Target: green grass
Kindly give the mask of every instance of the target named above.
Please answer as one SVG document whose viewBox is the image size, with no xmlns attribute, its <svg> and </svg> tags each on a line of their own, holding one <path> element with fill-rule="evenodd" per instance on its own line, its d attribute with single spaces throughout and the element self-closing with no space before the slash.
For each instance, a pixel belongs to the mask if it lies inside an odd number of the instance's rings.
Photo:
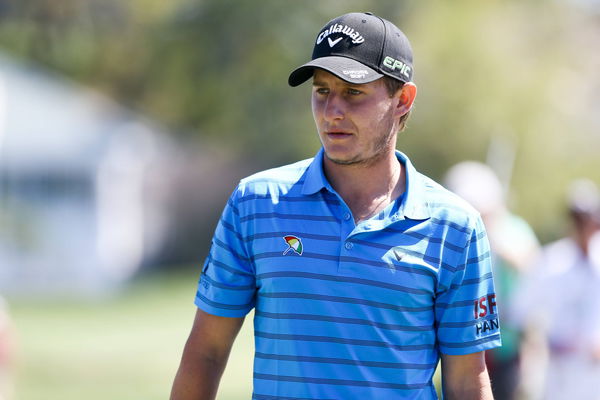
<svg viewBox="0 0 600 400">
<path fill-rule="evenodd" d="M 197 271 L 170 274 L 145 278 L 134 283 L 120 295 L 105 301 L 23 301 L 12 299 L 11 309 L 17 332 L 18 348 L 18 366 L 16 376 L 16 400 L 142 399 L 167 399 L 185 341 L 189 332 L 195 311 L 193 300 L 196 289 Z M 251 326 L 252 321 L 249 315 L 234 346 L 229 363 L 221 384 L 218 398 L 223 400 L 249 398 L 251 393 L 253 343 Z"/>
</svg>

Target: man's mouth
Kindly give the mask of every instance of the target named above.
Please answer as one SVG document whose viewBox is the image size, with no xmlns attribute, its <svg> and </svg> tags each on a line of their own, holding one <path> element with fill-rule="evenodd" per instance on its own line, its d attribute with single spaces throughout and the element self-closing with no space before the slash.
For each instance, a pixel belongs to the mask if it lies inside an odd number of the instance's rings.
<svg viewBox="0 0 600 400">
<path fill-rule="evenodd" d="M 335 131 L 327 131 L 326 134 L 329 137 L 335 139 L 339 139 L 348 137 L 352 136 L 352 134 L 348 132 L 333 130 Z"/>
</svg>

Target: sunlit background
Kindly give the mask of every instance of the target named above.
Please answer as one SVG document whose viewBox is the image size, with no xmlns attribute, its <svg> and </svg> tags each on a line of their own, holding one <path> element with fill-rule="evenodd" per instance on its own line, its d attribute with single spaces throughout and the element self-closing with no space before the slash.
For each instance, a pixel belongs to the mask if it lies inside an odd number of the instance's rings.
<svg viewBox="0 0 600 400">
<path fill-rule="evenodd" d="M 195 310 L 193 301 L 199 269 L 224 202 L 239 179 L 258 170 L 313 156 L 319 146 L 310 111 L 308 87 L 288 88 L 287 74 L 310 57 L 314 38 L 321 26 L 335 16 L 352 11 L 372 11 L 400 25 L 413 44 L 418 97 L 406 131 L 400 137 L 398 145 L 421 171 L 439 181 L 450 166 L 464 159 L 486 162 L 497 172 L 508 194 L 510 208 L 529 222 L 543 244 L 566 233 L 565 189 L 572 179 L 585 176 L 600 183 L 600 0 L 417 1 L 159 0 L 0 0 L 0 292 L 13 319 L 8 386 L 9 399 L 166 399 Z M 252 336 L 249 318 L 233 353 L 219 399 L 247 399 L 251 390 Z"/>
</svg>

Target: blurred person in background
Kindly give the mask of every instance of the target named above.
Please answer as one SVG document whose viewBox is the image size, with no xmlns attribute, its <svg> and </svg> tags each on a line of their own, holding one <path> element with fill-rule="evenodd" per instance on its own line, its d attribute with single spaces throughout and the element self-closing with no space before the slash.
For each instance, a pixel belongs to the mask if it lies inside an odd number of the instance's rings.
<svg viewBox="0 0 600 400">
<path fill-rule="evenodd" d="M 546 352 L 527 351 L 533 358 L 531 363 L 544 372 L 544 382 L 541 397 L 534 397 L 546 400 L 600 400 L 598 385 L 600 381 L 600 297 L 598 293 L 600 286 L 600 193 L 597 186 L 590 180 L 578 180 L 572 183 L 568 191 L 568 209 L 572 228 L 571 235 L 544 246 L 535 266 L 520 289 L 513 308 L 531 338 L 522 343 L 540 348 L 538 339 L 542 339 Z"/>
<path fill-rule="evenodd" d="M 520 332 L 512 321 L 507 306 L 511 299 L 520 280 L 539 252 L 539 243 L 533 231 L 527 222 L 509 211 L 506 204 L 504 190 L 500 181 L 494 171 L 488 165 L 475 161 L 465 161 L 455 165 L 448 170 L 444 179 L 446 187 L 466 200 L 480 212 L 489 238 L 497 296 L 497 301 L 502 318 L 502 347 L 486 351 L 486 361 L 488 365 L 495 400 L 511 400 L 517 398 L 520 381 Z"/>
<path fill-rule="evenodd" d="M 13 398 L 12 395 L 13 363 L 14 359 L 14 333 L 11 320 L 9 315 L 8 308 L 4 300 L 0 295 L 0 400 L 9 400 Z"/>
</svg>

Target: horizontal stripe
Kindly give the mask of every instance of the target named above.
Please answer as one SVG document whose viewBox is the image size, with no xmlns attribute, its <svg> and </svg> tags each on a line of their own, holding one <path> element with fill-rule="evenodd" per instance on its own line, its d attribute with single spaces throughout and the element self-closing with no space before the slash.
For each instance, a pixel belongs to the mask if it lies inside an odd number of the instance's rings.
<svg viewBox="0 0 600 400">
<path fill-rule="evenodd" d="M 255 331 L 255 336 L 261 338 L 279 340 L 305 341 L 310 342 L 321 342 L 330 343 L 345 344 L 369 347 L 373 347 L 388 348 L 399 351 L 433 350 L 436 346 L 433 344 L 403 345 L 398 345 L 385 342 L 370 340 L 350 339 L 334 337 L 306 335 L 290 334 L 276 334 L 258 331 Z"/>
<path fill-rule="evenodd" d="M 498 314 L 492 314 L 488 316 L 488 317 L 475 320 L 466 321 L 462 322 L 448 322 L 440 323 L 438 326 L 441 328 L 461 328 L 474 326 L 482 322 L 486 321 L 490 321 L 498 318 Z"/>
<path fill-rule="evenodd" d="M 433 217 L 429 220 L 433 223 L 442 226 L 446 226 L 456 231 L 464 234 L 468 234 L 470 235 L 473 230 L 471 227 L 461 225 L 454 222 L 437 218 Z"/>
<path fill-rule="evenodd" d="M 454 245 L 444 238 L 432 238 L 426 235 L 415 232 L 406 232 L 401 230 L 386 228 L 384 231 L 405 235 L 423 240 L 427 239 L 428 243 L 442 244 L 444 247 L 456 252 L 460 252 L 464 250 L 463 246 Z M 271 213 L 265 213 L 260 218 L 278 218 L 282 215 L 286 215 L 290 219 L 323 220 L 335 222 L 339 222 L 339 219 L 333 216 L 313 216 Z M 271 232 L 258 234 L 243 238 L 236 232 L 232 225 L 228 224 L 227 228 L 242 240 L 247 242 L 257 239 L 282 236 L 290 234 L 296 234 L 293 232 Z M 298 237 L 332 241 L 340 241 L 340 236 L 327 236 L 296 232 Z M 355 242 L 376 248 L 387 249 L 394 247 L 387 244 L 358 240 L 352 240 Z M 407 253 L 412 251 L 412 255 L 418 256 L 424 258 L 424 254 L 410 249 L 406 249 Z M 438 258 L 431 258 L 428 260 L 436 264 L 440 264 L 441 260 Z M 242 222 L 251 218 L 251 216 L 242 218 Z"/>
<path fill-rule="evenodd" d="M 243 237 L 237 230 L 233 225 L 221 218 L 220 222 L 221 226 L 226 229 L 226 230 L 232 234 L 241 242 L 244 240 Z"/>
<path fill-rule="evenodd" d="M 436 308 L 444 309 L 453 308 L 457 308 L 469 306 L 472 307 L 474 303 L 475 300 L 464 300 L 462 301 L 457 301 L 449 304 L 447 303 L 436 303 Z"/>
<path fill-rule="evenodd" d="M 359 278 L 336 276 L 303 272 L 289 271 L 277 271 L 279 272 L 262 273 L 257 275 L 257 280 L 276 278 L 302 278 L 329 281 L 334 281 L 342 283 L 353 283 L 362 285 L 379 287 L 397 291 L 406 292 L 415 294 L 428 295 L 432 294 L 428 291 L 423 289 L 416 289 L 390 283 Z"/>
<path fill-rule="evenodd" d="M 474 214 L 470 214 L 478 219 L 473 219 L 473 227 L 469 227 L 469 219 L 465 218 L 465 226 L 453 222 L 445 223 L 443 222 L 447 220 L 432 218 L 433 222 L 439 225 L 444 226 L 448 226 L 457 231 L 463 233 L 470 235 L 472 231 L 478 229 L 477 222 L 478 224 L 480 220 L 478 215 Z M 450 209 L 459 211 L 463 215 L 468 218 L 469 214 L 465 212 L 465 208 L 458 205 L 451 204 L 445 203 L 430 203 L 428 204 L 434 208 L 446 210 Z M 480 230 L 478 234 L 475 239 L 477 240 L 481 239 L 487 235 L 485 230 Z"/>
<path fill-rule="evenodd" d="M 430 331 L 434 327 L 430 325 L 426 326 L 408 326 L 395 324 L 391 324 L 355 318 L 336 317 L 321 315 L 289 313 L 273 313 L 257 310 L 256 309 L 255 316 L 271 319 L 286 319 L 310 321 L 316 321 L 338 323 L 360 325 L 378 327 L 376 328 L 391 330 L 416 332 L 423 331 Z"/>
<path fill-rule="evenodd" d="M 448 241 L 446 237 L 442 238 L 432 237 L 422 234 L 418 232 L 413 232 L 409 231 L 402 234 L 422 240 L 426 240 L 430 243 L 437 244 L 441 244 L 443 247 L 456 252 L 462 252 L 465 248 L 462 246 L 455 245 Z"/>
<path fill-rule="evenodd" d="M 231 209 L 232 213 L 238 216 L 239 218 L 239 210 L 236 204 L 234 203 L 232 198 L 229 198 L 227 205 L 228 208 Z M 226 211 L 223 213 L 226 214 Z"/>
<path fill-rule="evenodd" d="M 426 370 L 435 368 L 437 364 L 398 363 L 373 361 L 347 359 L 323 357 L 297 356 L 272 354 L 258 352 L 254 353 L 257 358 L 284 361 L 334 364 L 349 365 L 373 367 L 379 368 L 400 369 L 407 369 Z"/>
<path fill-rule="evenodd" d="M 232 274 L 237 275 L 248 277 L 254 277 L 254 273 L 252 272 L 234 268 L 223 263 L 215 260 L 212 257 L 209 262 L 210 264 L 227 271 Z"/>
<path fill-rule="evenodd" d="M 281 213 L 272 212 L 268 213 L 254 213 L 240 218 L 240 222 L 245 222 L 254 220 L 259 219 L 269 219 L 298 220 L 309 221 L 332 222 L 339 222 L 339 219 L 332 216 L 307 215 L 305 214 L 289 214 Z"/>
<path fill-rule="evenodd" d="M 317 240 L 336 242 L 340 242 L 340 236 L 324 235 L 302 232 L 286 231 L 284 232 L 272 232 L 260 233 L 249 236 L 241 239 L 245 242 L 250 242 L 255 240 L 264 239 L 277 238 L 281 238 L 285 236 L 292 235 L 296 236 L 304 240 L 306 239 Z"/>
<path fill-rule="evenodd" d="M 457 271 L 466 269 L 468 265 L 477 264 L 487 260 L 487 259 L 491 259 L 491 252 L 487 252 L 479 257 L 477 257 L 469 259 L 464 263 L 453 271 L 451 272 L 457 272 Z M 473 279 L 468 282 L 466 279 L 463 283 L 466 284 L 471 284 L 475 282 Z M 488 279 L 486 274 L 480 278 L 480 281 L 483 281 L 487 279 Z M 450 287 L 457 287 L 457 285 L 453 285 Z"/>
<path fill-rule="evenodd" d="M 236 258 L 242 261 L 247 263 L 251 260 L 249 258 L 239 254 L 236 250 L 227 244 L 220 240 L 216 238 L 214 238 L 212 242 L 220 248 L 228 252 Z"/>
<path fill-rule="evenodd" d="M 493 280 L 493 276 L 492 272 L 490 272 L 478 278 L 468 279 L 463 280 L 461 283 L 453 284 L 450 287 L 451 290 L 457 290 L 461 288 L 462 287 L 471 285 L 475 284 L 479 284 L 487 280 Z M 438 292 L 443 291 L 449 289 L 444 286 L 440 285 Z"/>
<path fill-rule="evenodd" d="M 478 263 L 479 263 L 491 257 L 491 255 L 489 251 L 476 257 L 469 258 L 467 261 L 467 265 Z"/>
<path fill-rule="evenodd" d="M 227 290 L 242 291 L 249 290 L 253 290 L 257 287 L 253 284 L 240 286 L 234 286 L 223 284 L 214 280 L 207 275 L 202 273 L 201 280 L 206 281 L 211 284 L 211 286 L 217 287 L 221 289 Z"/>
<path fill-rule="evenodd" d="M 254 378 L 264 380 L 279 381 L 303 383 L 320 384 L 348 386 L 370 387 L 391 389 L 412 390 L 421 389 L 429 386 L 429 383 L 407 384 L 401 384 L 381 382 L 361 381 L 338 379 L 301 377 L 255 373 L 253 374 Z"/>
<path fill-rule="evenodd" d="M 466 279 L 462 282 L 462 286 L 467 285 L 477 284 L 493 278 L 493 272 L 489 272 L 477 278 L 467 279 Z"/>
<path fill-rule="evenodd" d="M 319 196 L 294 196 L 280 195 L 278 194 L 274 196 L 269 193 L 267 194 L 254 194 L 243 196 L 238 199 L 238 204 L 250 201 L 261 200 L 272 200 L 274 199 L 278 202 L 301 203 L 321 203 L 325 202 L 325 203 L 333 205 L 341 205 L 340 201 L 334 198 L 329 199 L 325 199 Z"/>
<path fill-rule="evenodd" d="M 437 268 L 437 266 L 441 266 L 443 268 L 454 272 L 460 269 L 452 266 L 442 261 L 440 258 L 432 256 L 407 248 L 398 248 L 398 246 L 391 246 L 387 244 L 383 244 L 361 240 L 353 239 L 351 242 L 369 247 L 377 248 L 385 250 L 391 249 L 395 248 L 407 254 L 420 259 L 427 262 L 432 267 Z M 415 269 L 410 271 L 412 272 L 419 273 L 416 271 L 421 271 L 424 273 L 433 277 L 438 277 L 433 272 L 426 270 Z"/>
<path fill-rule="evenodd" d="M 282 175 L 291 173 L 298 173 L 297 179 L 288 180 L 286 179 L 262 177 L 251 177 L 243 179 L 240 186 L 258 186 L 262 184 L 289 185 L 304 185 L 305 179 L 303 176 L 307 168 L 302 166 L 301 168 L 291 169 L 278 168 Z"/>
<path fill-rule="evenodd" d="M 401 271 L 430 277 L 434 279 L 438 279 L 436 275 L 433 271 L 401 265 L 396 264 L 382 261 L 375 260 L 371 260 L 362 258 L 346 256 L 339 257 L 340 262 L 356 263 L 359 264 L 366 265 L 383 268 L 391 269 L 397 271 Z"/>
<path fill-rule="evenodd" d="M 443 244 L 443 247 L 451 250 L 457 252 L 462 252 L 464 249 L 464 245 L 460 246 L 452 243 L 447 239 L 446 235 L 443 237 L 433 237 L 414 231 L 400 229 L 391 227 L 388 227 L 382 230 L 385 233 L 392 233 L 406 236 L 421 240 L 426 240 L 430 243 L 437 244 Z"/>
<path fill-rule="evenodd" d="M 394 263 L 347 256 L 342 256 L 307 252 L 303 252 L 302 257 L 307 258 L 320 260 L 331 261 L 338 263 L 342 262 L 359 264 L 405 272 L 427 276 L 436 279 L 437 277 L 435 273 L 429 270 L 394 264 Z M 277 251 L 279 252 L 267 252 L 254 255 L 254 260 L 283 257 L 283 252 Z"/>
<path fill-rule="evenodd" d="M 296 232 L 274 232 L 258 234 L 244 238 L 235 231 L 232 225 L 228 224 L 225 227 L 234 234 L 239 239 L 248 242 L 258 239 L 272 238 L 276 238 L 291 234 L 294 234 L 304 239 L 312 239 L 336 242 L 341 242 L 339 237 L 330 235 L 319 235 Z M 456 272 L 462 270 L 466 267 L 465 264 L 455 267 L 445 262 L 440 258 L 407 248 L 403 248 L 402 251 L 408 254 L 419 258 L 430 264 L 434 267 L 439 266 L 451 272 Z M 304 257 L 311 257 L 330 261 L 345 262 L 354 262 L 367 265 L 389 268 L 390 264 L 383 262 L 351 257 L 345 259 L 335 256 L 313 253 L 304 253 Z M 355 239 L 350 242 L 365 246 L 387 250 L 392 248 L 389 244 L 385 244 Z M 418 269 L 414 269 L 395 265 L 396 269 L 428 275 L 435 279 L 436 275 L 432 271 Z M 272 257 L 279 257 L 283 254 L 279 252 L 271 252 L 254 255 L 254 260 Z M 477 257 L 468 259 L 466 265 L 481 262 L 489 257 L 489 252 Z M 448 247 L 454 251 L 462 251 L 463 249 L 444 241 L 444 247 Z M 319 220 L 323 218 L 338 222 L 335 217 L 309 217 L 306 219 Z M 243 256 L 236 253 L 229 247 L 223 244 L 225 248 L 237 257 L 244 260 Z M 290 216 L 294 219 L 301 216 Z"/>
<path fill-rule="evenodd" d="M 452 348 L 464 348 L 478 345 L 484 343 L 500 339 L 500 334 L 496 334 L 491 336 L 473 341 L 457 343 L 451 342 L 439 342 L 440 345 L 445 347 Z"/>
<path fill-rule="evenodd" d="M 351 262 L 378 267 L 389 268 L 393 265 L 393 269 L 429 276 L 437 280 L 437 276 L 433 271 L 413 268 L 386 262 L 361 258 L 344 256 L 331 255 L 305 252 L 302 256 L 312 258 L 338 262 Z M 254 235 L 244 239 L 245 243 L 256 239 L 273 238 L 278 238 L 290 234 L 294 234 L 302 239 L 306 238 L 336 242 L 341 242 L 340 238 L 336 236 L 315 235 L 287 232 L 279 232 L 275 233 L 267 233 Z M 425 261 L 433 267 L 439 266 L 452 272 L 456 272 L 465 268 L 464 264 L 458 267 L 452 266 L 442 261 L 440 258 L 427 255 L 417 251 L 405 248 L 401 249 L 405 253 Z M 360 240 L 354 239 L 349 242 L 385 250 L 391 250 L 393 246 Z M 283 256 L 282 252 L 266 252 L 254 255 L 254 260 Z"/>
<path fill-rule="evenodd" d="M 411 307 L 372 301 L 359 298 L 352 298 L 336 296 L 322 295 L 305 293 L 287 292 L 264 293 L 258 292 L 259 297 L 286 299 L 297 299 L 320 300 L 331 302 L 354 304 L 359 304 L 369 306 L 376 308 L 388 309 L 401 312 L 421 312 L 433 310 L 433 306 L 417 307 Z M 473 301 L 469 301 L 469 305 L 472 305 Z"/>
<path fill-rule="evenodd" d="M 249 303 L 242 305 L 238 305 L 226 304 L 213 301 L 209 299 L 200 293 L 198 290 L 195 297 L 208 305 L 217 308 L 231 310 L 243 310 L 252 308 L 254 303 L 253 301 Z"/>
</svg>

